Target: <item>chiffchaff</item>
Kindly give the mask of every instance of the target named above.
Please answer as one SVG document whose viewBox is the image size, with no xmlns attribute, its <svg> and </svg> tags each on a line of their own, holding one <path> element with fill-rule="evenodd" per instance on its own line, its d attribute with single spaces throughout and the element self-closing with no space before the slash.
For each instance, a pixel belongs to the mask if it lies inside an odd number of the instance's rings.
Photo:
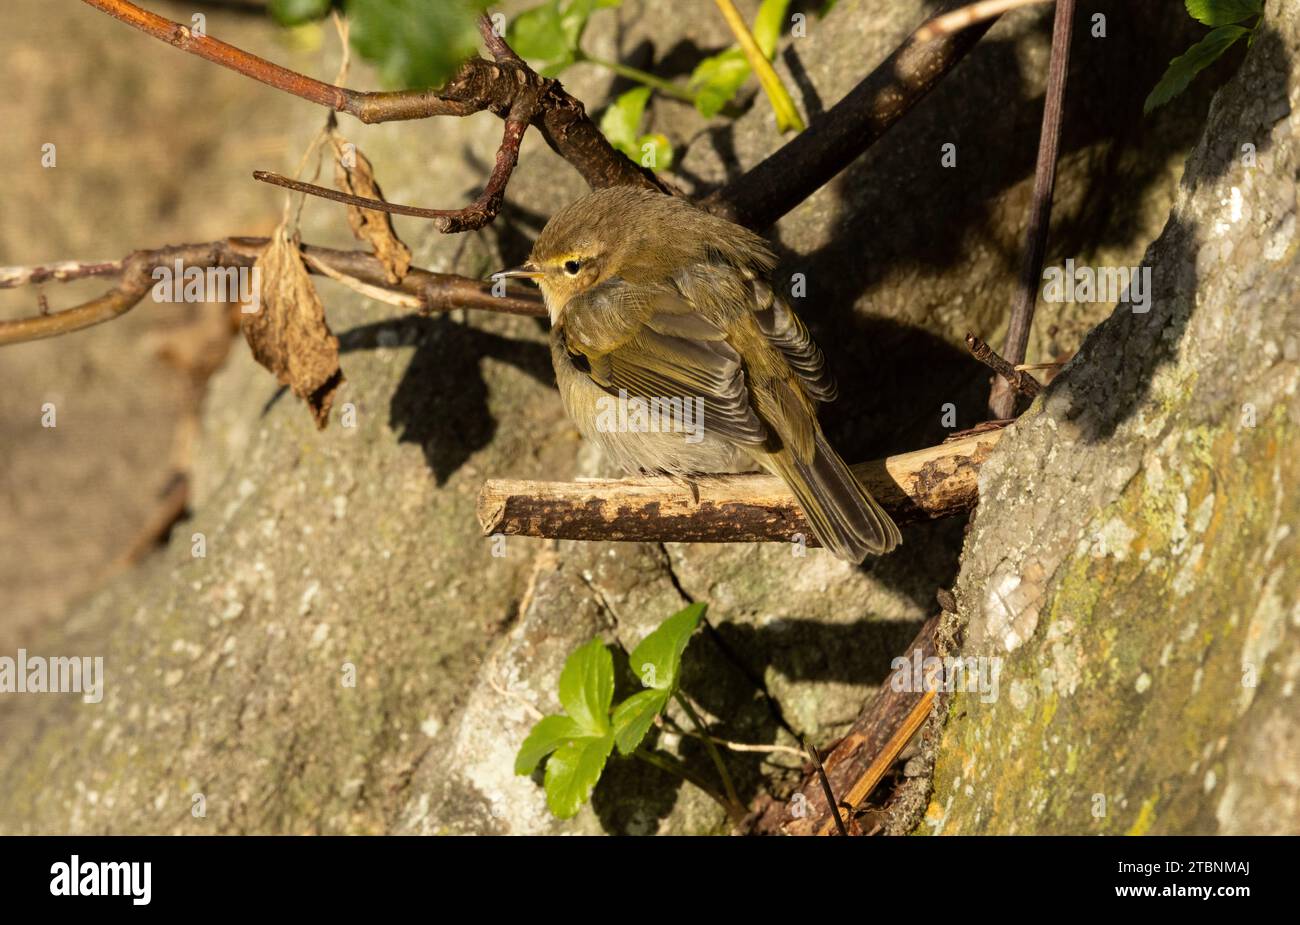
<svg viewBox="0 0 1300 925">
<path fill-rule="evenodd" d="M 836 387 L 808 330 L 768 281 L 776 259 L 762 237 L 674 197 L 624 186 L 592 192 L 557 212 L 539 235 L 527 264 L 497 275 L 534 279 L 542 289 L 551 322 L 551 353 L 565 410 L 586 437 L 595 441 L 626 471 L 683 476 L 761 468 L 780 477 L 791 488 L 819 541 L 836 556 L 853 562 L 892 550 L 901 540 L 898 528 L 852 474 L 824 436 L 816 418 L 816 403 L 834 399 Z"/>
</svg>

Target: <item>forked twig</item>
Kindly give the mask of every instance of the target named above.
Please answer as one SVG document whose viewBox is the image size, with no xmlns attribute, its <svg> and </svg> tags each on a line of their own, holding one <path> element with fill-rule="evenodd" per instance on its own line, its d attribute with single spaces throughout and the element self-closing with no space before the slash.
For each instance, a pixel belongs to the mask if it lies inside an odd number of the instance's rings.
<svg viewBox="0 0 1300 925">
<path fill-rule="evenodd" d="M 1016 296 L 1002 353 L 1006 361 L 1013 367 L 1024 362 L 1037 298 L 1049 229 L 1060 142 L 1064 95 L 1068 72 L 1075 0 L 1058 0 L 1055 13 L 1049 70 L 1025 251 Z M 989 403 L 990 415 L 995 418 L 1011 418 L 1015 412 L 1016 393 L 1009 379 L 1000 376 L 995 380 Z"/>
</svg>

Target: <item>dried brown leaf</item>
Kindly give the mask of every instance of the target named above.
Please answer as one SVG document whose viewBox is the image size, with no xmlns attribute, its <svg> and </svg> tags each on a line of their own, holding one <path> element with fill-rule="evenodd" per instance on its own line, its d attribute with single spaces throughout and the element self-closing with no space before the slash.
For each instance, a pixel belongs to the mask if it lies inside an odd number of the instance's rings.
<svg viewBox="0 0 1300 925">
<path fill-rule="evenodd" d="M 323 307 L 303 263 L 297 241 L 290 236 L 285 225 L 280 225 L 255 264 L 260 280 L 260 304 L 257 311 L 243 315 L 243 332 L 256 360 L 307 403 L 318 428 L 326 427 L 335 393 L 345 380 L 339 365 L 339 343 L 328 327 Z"/>
<path fill-rule="evenodd" d="M 404 278 L 411 264 L 411 250 L 397 237 L 389 214 L 349 205 L 347 211 L 349 224 L 358 240 L 368 243 L 385 268 L 389 283 L 398 283 Z M 359 196 L 386 201 L 374 176 L 371 164 L 362 152 L 337 131 L 332 131 L 331 140 L 334 148 L 336 185 L 341 191 Z"/>
</svg>

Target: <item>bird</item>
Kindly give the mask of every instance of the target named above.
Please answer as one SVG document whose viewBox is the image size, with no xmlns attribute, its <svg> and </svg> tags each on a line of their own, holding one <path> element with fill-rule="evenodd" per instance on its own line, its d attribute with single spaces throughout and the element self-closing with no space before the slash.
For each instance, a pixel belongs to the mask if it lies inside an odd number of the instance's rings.
<svg viewBox="0 0 1300 925">
<path fill-rule="evenodd" d="M 817 405 L 835 399 L 836 385 L 810 332 L 771 282 L 776 256 L 761 236 L 678 197 L 646 189 L 618 186 L 592 191 L 554 213 L 536 239 L 526 263 L 492 276 L 533 280 L 540 287 L 550 321 L 550 349 L 563 408 L 585 438 L 596 442 L 624 472 L 685 477 L 760 469 L 777 476 L 789 487 L 822 547 L 852 564 L 890 551 L 902 541 L 897 526 L 853 474 L 828 441 L 817 419 Z M 634 402 L 642 414 L 612 415 L 611 402 Z M 646 410 L 656 408 L 671 420 L 647 419 Z"/>
</svg>

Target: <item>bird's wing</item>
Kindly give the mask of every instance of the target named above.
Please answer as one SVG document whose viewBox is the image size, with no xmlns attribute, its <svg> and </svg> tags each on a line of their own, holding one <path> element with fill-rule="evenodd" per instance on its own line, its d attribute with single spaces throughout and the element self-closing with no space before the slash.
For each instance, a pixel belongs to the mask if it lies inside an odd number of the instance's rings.
<svg viewBox="0 0 1300 925">
<path fill-rule="evenodd" d="M 798 376 L 805 390 L 811 398 L 823 402 L 833 401 L 838 393 L 833 376 L 826 368 L 823 354 L 800 319 L 766 282 L 756 279 L 753 283 L 755 303 L 754 317 L 767 339 L 782 352 L 791 368 Z"/>
<path fill-rule="evenodd" d="M 708 317 L 732 317 L 748 313 L 769 344 L 777 350 L 808 397 L 816 401 L 830 402 L 837 395 L 834 379 L 826 368 L 823 355 L 802 322 L 770 285 L 751 271 L 732 266 L 696 265 L 674 276 L 673 282 L 686 301 L 700 309 Z"/>
<path fill-rule="evenodd" d="M 708 433 L 742 445 L 762 446 L 769 431 L 751 406 L 741 359 L 721 328 L 697 312 L 672 290 L 630 286 L 622 280 L 610 279 L 573 300 L 565 307 L 563 329 L 566 349 L 577 359 L 576 366 L 611 395 L 625 394 L 650 402 L 658 398 L 663 414 L 674 413 L 674 399 L 693 399 L 703 402 L 703 427 Z M 608 323 L 593 327 L 591 319 L 618 320 L 615 329 Z"/>
</svg>

